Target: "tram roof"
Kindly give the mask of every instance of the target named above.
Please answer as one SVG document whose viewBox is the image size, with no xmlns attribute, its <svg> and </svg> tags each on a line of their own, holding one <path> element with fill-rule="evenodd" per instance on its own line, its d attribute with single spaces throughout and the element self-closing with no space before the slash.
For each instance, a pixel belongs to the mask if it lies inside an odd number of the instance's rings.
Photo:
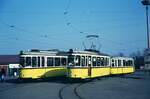
<svg viewBox="0 0 150 99">
<path fill-rule="evenodd" d="M 110 56 L 108 54 L 97 52 L 85 51 L 73 51 L 73 54 L 82 54 L 95 55 L 108 56 Z"/>
<path fill-rule="evenodd" d="M 134 59 L 130 57 L 126 57 L 114 56 L 116 57 L 112 57 L 112 59 L 119 59 L 128 60 L 132 60 Z"/>
<path fill-rule="evenodd" d="M 62 56 L 66 55 L 66 52 L 61 51 L 57 50 L 32 50 L 28 51 L 21 51 L 21 53 L 19 54 L 24 55 L 51 55 L 49 56 L 54 55 L 62 55 Z"/>
</svg>

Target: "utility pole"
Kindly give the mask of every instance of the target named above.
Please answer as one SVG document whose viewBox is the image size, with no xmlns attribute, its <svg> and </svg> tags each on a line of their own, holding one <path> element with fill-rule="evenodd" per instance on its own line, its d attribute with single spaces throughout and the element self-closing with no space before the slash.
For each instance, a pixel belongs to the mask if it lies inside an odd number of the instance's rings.
<svg viewBox="0 0 150 99">
<path fill-rule="evenodd" d="M 149 33 L 149 24 L 148 11 L 148 5 L 150 5 L 150 0 L 144 0 L 140 2 L 145 6 L 146 10 L 146 23 L 147 37 L 147 48 L 150 48 L 150 44 Z"/>
<path fill-rule="evenodd" d="M 150 4 L 150 0 L 144 0 L 140 2 L 145 6 L 146 10 L 146 28 L 147 32 L 146 30 L 147 34 L 147 47 L 144 52 L 144 65 L 145 63 L 144 69 L 150 73 L 150 42 L 149 35 L 150 37 L 149 32 L 149 24 L 148 11 L 148 7 Z"/>
</svg>

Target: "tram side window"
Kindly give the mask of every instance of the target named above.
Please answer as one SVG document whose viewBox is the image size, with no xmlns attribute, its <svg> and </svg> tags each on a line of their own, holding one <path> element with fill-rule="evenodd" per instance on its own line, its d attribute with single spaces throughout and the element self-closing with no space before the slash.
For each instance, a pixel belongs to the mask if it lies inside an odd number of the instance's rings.
<svg viewBox="0 0 150 99">
<path fill-rule="evenodd" d="M 96 57 L 93 57 L 92 60 L 93 66 L 96 66 Z"/>
<path fill-rule="evenodd" d="M 37 61 L 36 57 L 32 57 L 32 67 L 36 67 L 37 63 Z"/>
<path fill-rule="evenodd" d="M 100 58 L 101 62 L 101 66 L 104 66 L 104 58 L 102 57 Z"/>
<path fill-rule="evenodd" d="M 69 55 L 68 58 L 68 65 L 70 66 L 74 66 L 74 56 L 73 55 Z"/>
<path fill-rule="evenodd" d="M 97 66 L 100 66 L 101 62 L 100 57 L 97 57 Z"/>
<path fill-rule="evenodd" d="M 113 68 L 115 64 L 114 63 L 114 59 L 112 59 L 112 63 L 111 65 Z"/>
<path fill-rule="evenodd" d="M 25 58 L 24 57 L 20 57 L 20 65 L 23 67 L 25 67 Z"/>
<path fill-rule="evenodd" d="M 37 66 L 40 67 L 40 57 L 38 57 L 38 62 Z"/>
<path fill-rule="evenodd" d="M 51 57 L 47 57 L 47 66 L 53 66 L 53 58 Z"/>
<path fill-rule="evenodd" d="M 81 62 L 82 66 L 85 66 L 85 56 L 82 56 L 81 58 Z"/>
<path fill-rule="evenodd" d="M 43 56 L 42 58 L 42 66 L 43 68 L 45 64 L 45 60 Z"/>
<path fill-rule="evenodd" d="M 55 66 L 60 66 L 60 58 L 55 58 Z"/>
<path fill-rule="evenodd" d="M 130 66 L 133 66 L 134 64 L 132 60 L 130 60 Z"/>
<path fill-rule="evenodd" d="M 134 66 L 134 62 L 132 60 L 131 62 L 131 66 Z"/>
<path fill-rule="evenodd" d="M 31 57 L 26 57 L 26 66 L 31 66 Z"/>
<path fill-rule="evenodd" d="M 80 66 L 80 56 L 78 54 L 75 59 L 76 66 Z"/>
<path fill-rule="evenodd" d="M 117 60 L 115 60 L 115 67 L 117 67 Z"/>
<path fill-rule="evenodd" d="M 121 60 L 118 60 L 118 66 L 121 66 Z"/>
<path fill-rule="evenodd" d="M 88 56 L 88 66 L 91 66 L 91 56 Z"/>
<path fill-rule="evenodd" d="M 130 60 L 127 61 L 127 66 L 133 66 L 133 62 Z"/>
<path fill-rule="evenodd" d="M 109 66 L 109 58 L 106 58 L 106 66 Z"/>
<path fill-rule="evenodd" d="M 61 64 L 62 66 L 66 66 L 66 58 L 61 58 Z"/>
<path fill-rule="evenodd" d="M 130 66 L 130 65 L 129 61 L 126 61 L 126 66 Z"/>
<path fill-rule="evenodd" d="M 123 66 L 126 66 L 126 62 L 127 61 L 123 60 Z"/>
<path fill-rule="evenodd" d="M 107 58 L 104 58 L 104 66 L 107 66 L 108 62 L 107 64 Z"/>
</svg>

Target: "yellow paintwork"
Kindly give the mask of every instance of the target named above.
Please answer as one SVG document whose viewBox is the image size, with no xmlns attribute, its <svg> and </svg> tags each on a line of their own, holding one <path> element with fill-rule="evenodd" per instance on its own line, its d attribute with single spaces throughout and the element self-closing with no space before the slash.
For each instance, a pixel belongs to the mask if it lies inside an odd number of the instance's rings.
<svg viewBox="0 0 150 99">
<path fill-rule="evenodd" d="M 67 76 L 71 78 L 79 78 L 84 79 L 85 78 L 89 78 L 88 73 L 88 68 L 69 68 L 68 71 L 68 75 Z"/>
<path fill-rule="evenodd" d="M 69 68 L 68 71 L 68 77 L 73 78 L 79 78 L 83 79 L 88 78 L 98 77 L 108 75 L 110 74 L 110 68 L 108 67 L 104 68 L 100 67 L 101 68 L 91 68 L 91 76 L 88 75 L 88 68 Z"/>
<path fill-rule="evenodd" d="M 123 73 L 133 73 L 135 71 L 133 67 L 127 67 L 123 68 Z"/>
<path fill-rule="evenodd" d="M 45 68 L 24 68 L 20 69 L 20 78 L 30 78 L 34 79 L 39 78 L 50 77 L 65 76 L 66 74 L 66 68 L 64 67 L 49 67 Z"/>
<path fill-rule="evenodd" d="M 92 76 L 88 75 L 88 68 L 68 68 L 68 69 L 65 67 L 55 67 L 39 68 L 24 68 L 20 69 L 20 78 L 30 78 L 35 79 L 37 78 L 52 77 L 65 76 L 67 74 L 68 77 L 73 78 L 82 78 L 80 79 L 90 78 L 99 77 L 112 74 L 118 74 L 133 73 L 134 71 L 134 67 L 130 66 L 131 67 L 118 67 L 120 68 L 116 67 L 104 67 L 106 68 L 101 67 L 97 68 L 99 67 L 94 68 L 93 66 L 91 69 L 91 75 Z"/>
<path fill-rule="evenodd" d="M 112 67 L 111 70 L 111 72 L 109 73 L 114 74 L 119 74 L 132 73 L 134 72 L 134 67 L 132 66 L 128 66 L 130 67 L 118 67 L 120 68 L 116 67 Z"/>
<path fill-rule="evenodd" d="M 114 67 L 110 69 L 110 73 L 113 74 L 118 74 L 118 68 L 116 67 L 115 69 Z"/>
<path fill-rule="evenodd" d="M 110 68 L 108 67 L 103 68 L 99 67 L 101 68 L 92 68 L 91 75 L 91 77 L 98 77 L 108 75 L 110 75 Z"/>
<path fill-rule="evenodd" d="M 83 79 L 87 78 L 91 78 L 104 76 L 112 74 L 120 74 L 133 73 L 134 71 L 134 67 L 133 66 L 130 66 L 126 67 L 110 67 L 112 68 L 108 67 L 102 68 L 104 67 L 94 68 L 92 66 L 91 71 L 91 76 L 88 75 L 88 68 L 73 68 L 75 67 L 71 68 L 68 68 L 68 77 L 73 78 L 79 78 Z"/>
</svg>

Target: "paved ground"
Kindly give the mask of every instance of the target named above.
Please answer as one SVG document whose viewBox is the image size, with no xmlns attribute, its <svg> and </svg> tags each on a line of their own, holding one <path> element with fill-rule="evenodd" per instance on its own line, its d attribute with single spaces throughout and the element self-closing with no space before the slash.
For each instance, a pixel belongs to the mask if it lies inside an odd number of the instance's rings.
<svg viewBox="0 0 150 99">
<path fill-rule="evenodd" d="M 39 81 L 35 81 L 19 82 L 15 80 L 11 80 L 11 79 L 3 83 L 0 83 L 0 99 L 150 99 L 150 76 L 142 72 L 136 72 L 135 74 L 131 75 L 111 77 L 108 77 L 102 78 L 98 80 L 94 80 L 90 82 L 78 83 L 69 83 L 65 80 L 64 79 L 60 80 L 53 80 Z"/>
</svg>

